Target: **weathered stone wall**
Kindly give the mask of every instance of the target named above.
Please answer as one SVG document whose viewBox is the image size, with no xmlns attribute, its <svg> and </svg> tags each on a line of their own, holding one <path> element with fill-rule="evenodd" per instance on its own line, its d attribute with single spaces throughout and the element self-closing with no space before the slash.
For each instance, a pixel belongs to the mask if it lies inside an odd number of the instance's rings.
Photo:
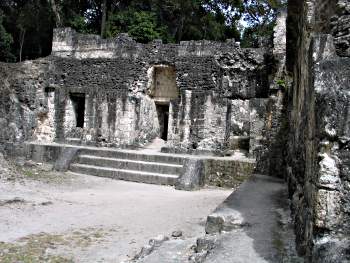
<svg viewBox="0 0 350 263">
<path fill-rule="evenodd" d="M 49 86 L 47 73 L 50 71 L 51 63 L 44 59 L 40 60 L 30 61 L 20 64 L 9 64 L 1 63 L 0 66 L 1 81 L 0 86 L 0 143 L 7 142 L 16 142 L 28 140 L 35 138 L 44 138 L 49 141 L 52 140 L 53 128 L 52 124 L 53 119 L 51 114 L 52 110 L 53 96 L 48 96 L 45 92 L 45 87 Z"/>
<path fill-rule="evenodd" d="M 230 187 L 234 188 L 238 187 L 241 183 L 247 179 L 254 173 L 255 169 L 255 161 L 252 159 L 246 159 L 243 163 L 242 160 L 233 161 L 235 160 L 215 159 L 208 159 L 204 161 L 205 184 L 208 185 L 223 187 Z"/>
<path fill-rule="evenodd" d="M 285 65 L 286 59 L 286 28 L 287 10 L 281 9 L 278 14 L 275 28 L 274 29 L 274 37 L 271 62 L 270 63 L 271 71 L 269 75 L 271 80 L 270 83 L 270 93 L 267 113 L 265 117 L 266 128 L 265 137 L 265 143 L 262 144 L 263 148 L 262 160 L 257 165 L 263 168 L 264 174 L 268 174 L 283 178 L 285 175 L 285 160 L 287 139 L 288 117 L 286 106 L 287 96 L 287 81 Z"/>
<path fill-rule="evenodd" d="M 350 228 L 349 224 L 350 214 L 350 190 L 349 186 L 350 178 L 350 114 L 350 78 L 350 58 L 336 58 L 330 57 L 318 62 L 315 67 L 314 74 L 315 79 L 314 82 L 317 109 L 316 116 L 316 136 L 319 140 L 317 160 L 317 186 L 315 210 L 315 226 L 314 230 L 318 235 L 315 243 L 314 252 L 314 258 L 325 258 L 329 260 L 350 260 Z M 323 44 L 320 39 L 320 44 Z M 320 48 L 316 46 L 313 48 Z"/>
<path fill-rule="evenodd" d="M 55 29 L 51 57 L 29 63 L 49 65 L 41 72 L 38 68 L 27 65 L 27 69 L 34 72 L 22 75 L 33 83 L 33 97 L 41 97 L 45 106 L 45 114 L 34 114 L 31 122 L 33 132 L 24 137 L 18 137 L 16 141 L 33 140 L 66 142 L 108 146 L 142 145 L 159 136 L 162 129 L 158 120 L 156 106 L 157 82 L 170 81 L 169 76 L 164 76 L 157 79 L 154 74 L 162 72 L 156 69 L 164 68 L 175 70 L 171 83 L 172 96 L 164 99 L 170 100 L 168 142 L 167 147 L 173 151 L 190 152 L 221 152 L 237 147 L 243 140 L 249 150 L 249 137 L 255 136 L 260 137 L 259 130 L 250 133 L 253 120 L 250 116 L 251 111 L 257 111 L 251 107 L 251 100 L 266 100 L 269 95 L 269 81 L 265 49 L 242 49 L 232 40 L 225 42 L 199 41 L 182 42 L 178 44 L 164 44 L 160 41 L 144 44 L 137 43 L 125 34 L 121 34 L 115 39 L 102 39 L 93 35 L 81 35 L 70 29 Z M 78 125 L 77 103 L 71 98 L 75 96 L 85 98 L 84 125 Z M 15 79 L 21 79 L 20 75 L 7 82 L 10 90 L 19 85 L 15 83 Z M 32 107 L 39 108 L 41 102 L 34 101 Z M 41 81 L 35 78 L 35 74 L 43 74 Z M 258 139 L 251 138 L 250 142 L 254 144 Z M 29 131 L 23 126 L 17 128 L 22 130 Z M 23 63 L 15 68 L 25 67 Z M 26 81 L 21 88 L 27 87 Z"/>
<path fill-rule="evenodd" d="M 339 0 L 336 10 L 336 14 L 330 18 L 331 22 L 330 24 L 331 32 L 334 37 L 334 43 L 336 47 L 338 56 L 350 56 L 350 0 Z"/>
<path fill-rule="evenodd" d="M 330 21 L 334 24 L 342 23 L 344 16 L 332 17 L 337 9 L 337 1 L 305 0 L 290 0 L 288 8 L 287 68 L 293 80 L 289 90 L 289 129 L 287 167 L 287 175 L 297 238 L 298 251 L 305 256 L 308 262 L 346 262 L 350 260 L 349 243 L 349 164 L 349 126 L 350 57 L 341 57 L 337 55 L 346 55 L 343 46 L 339 46 L 337 38 L 327 35 L 331 29 Z M 346 6 L 350 7 L 347 1 Z"/>
<path fill-rule="evenodd" d="M 176 71 L 174 66 L 161 65 L 151 68 L 153 75 L 151 75 L 153 85 L 149 87 L 148 95 L 150 95 L 156 102 L 161 104 L 164 103 L 168 103 L 171 99 L 175 99 L 179 97 L 179 92 L 178 88 L 176 84 Z"/>
</svg>

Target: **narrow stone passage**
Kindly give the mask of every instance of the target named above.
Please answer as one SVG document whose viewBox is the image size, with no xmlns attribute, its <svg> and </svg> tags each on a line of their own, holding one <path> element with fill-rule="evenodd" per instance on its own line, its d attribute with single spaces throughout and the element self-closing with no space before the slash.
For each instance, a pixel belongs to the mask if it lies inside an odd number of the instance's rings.
<svg viewBox="0 0 350 263">
<path fill-rule="evenodd" d="M 294 245 L 294 237 L 289 216 L 289 209 L 287 195 L 287 188 L 283 181 L 275 178 L 261 175 L 254 175 L 235 192 L 228 197 L 225 201 L 208 219 L 206 228 L 207 232 L 218 231 L 232 231 L 219 236 L 219 244 L 217 248 L 211 251 L 210 255 L 206 258 L 205 262 L 298 262 L 295 256 Z"/>
<path fill-rule="evenodd" d="M 208 217 L 206 225 L 206 235 L 195 240 L 171 240 L 165 243 L 153 253 L 139 261 L 145 263 L 166 262 L 198 262 L 214 263 L 265 262 L 304 262 L 296 256 L 294 240 L 295 240 L 290 219 L 288 202 L 287 201 L 287 189 L 283 181 L 275 178 L 261 175 L 255 175 L 241 185 L 238 190 L 234 192 Z"/>
</svg>

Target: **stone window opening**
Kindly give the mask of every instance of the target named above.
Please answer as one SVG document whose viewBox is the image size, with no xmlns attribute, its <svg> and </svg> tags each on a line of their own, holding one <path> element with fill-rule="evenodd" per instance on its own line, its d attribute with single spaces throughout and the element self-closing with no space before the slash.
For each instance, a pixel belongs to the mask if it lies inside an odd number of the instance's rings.
<svg viewBox="0 0 350 263">
<path fill-rule="evenodd" d="M 70 99 L 72 103 L 74 111 L 76 123 L 76 127 L 79 128 L 84 128 L 84 124 L 85 108 L 85 94 L 83 93 L 70 93 Z"/>
</svg>

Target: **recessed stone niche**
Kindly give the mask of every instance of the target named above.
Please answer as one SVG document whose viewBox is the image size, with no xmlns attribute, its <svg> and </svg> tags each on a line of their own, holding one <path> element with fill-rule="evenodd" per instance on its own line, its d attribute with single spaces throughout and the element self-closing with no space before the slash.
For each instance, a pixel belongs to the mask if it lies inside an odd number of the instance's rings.
<svg viewBox="0 0 350 263">
<path fill-rule="evenodd" d="M 148 74 L 149 80 L 147 93 L 153 100 L 156 106 L 157 113 L 159 125 L 159 137 L 163 139 L 163 140 L 167 140 L 168 136 L 169 118 L 169 105 L 171 100 L 179 97 L 179 90 L 176 83 L 176 70 L 174 66 L 166 65 L 155 65 L 148 70 Z"/>
<path fill-rule="evenodd" d="M 148 88 L 147 92 L 149 96 L 151 96 L 157 104 L 169 104 L 170 100 L 173 99 L 178 98 L 179 92 L 176 82 L 176 70 L 174 66 L 166 65 L 156 65 L 151 67 L 148 71 L 148 75 L 149 79 Z"/>
</svg>

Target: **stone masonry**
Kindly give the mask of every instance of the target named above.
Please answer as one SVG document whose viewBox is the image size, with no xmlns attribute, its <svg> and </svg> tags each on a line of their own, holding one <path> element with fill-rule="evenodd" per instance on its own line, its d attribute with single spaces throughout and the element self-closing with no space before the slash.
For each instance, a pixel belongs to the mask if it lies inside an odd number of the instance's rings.
<svg viewBox="0 0 350 263">
<path fill-rule="evenodd" d="M 350 258 L 349 247 L 349 201 L 349 141 L 350 136 L 349 124 L 350 60 L 348 50 L 349 22 L 346 22 L 349 16 L 350 1 L 309 1 L 295 0 L 289 2 L 287 30 L 287 69 L 292 81 L 289 90 L 289 134 L 288 138 L 287 177 L 292 205 L 299 253 L 305 256 L 307 262 L 348 262 Z"/>
<path fill-rule="evenodd" d="M 269 76 L 266 49 L 243 49 L 232 39 L 224 43 L 205 41 L 193 41 L 176 44 L 164 44 L 160 41 L 144 44 L 137 43 L 124 33 L 113 39 L 102 39 L 93 35 L 82 35 L 69 28 L 55 29 L 51 56 L 33 61 L 12 65 L 0 64 L 3 81 L 1 91 L 4 102 L 0 104 L 2 115 L 1 121 L 7 128 L 1 131 L 0 139 L 13 142 L 31 141 L 48 142 L 63 142 L 112 147 L 126 147 L 143 145 L 162 135 L 164 130 L 167 143 L 164 152 L 209 153 L 221 155 L 230 150 L 241 149 L 251 153 L 255 157 L 260 156 L 262 139 L 267 138 L 266 118 L 272 114 L 270 105 Z"/>
</svg>

